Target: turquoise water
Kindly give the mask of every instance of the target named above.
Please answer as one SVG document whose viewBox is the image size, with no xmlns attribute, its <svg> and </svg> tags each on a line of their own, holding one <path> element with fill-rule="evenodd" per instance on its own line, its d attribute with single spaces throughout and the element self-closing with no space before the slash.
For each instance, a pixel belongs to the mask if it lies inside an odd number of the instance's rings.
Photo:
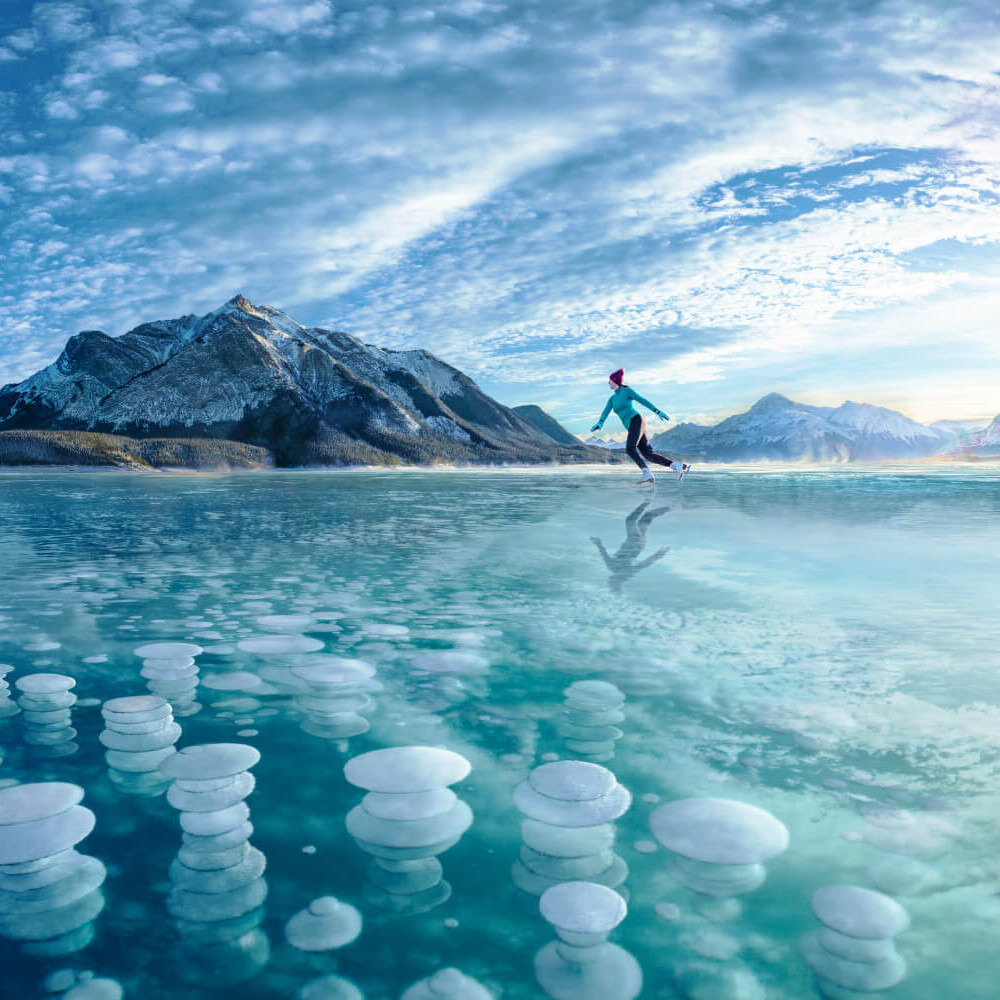
<svg viewBox="0 0 1000 1000">
<path fill-rule="evenodd" d="M 797 941 L 818 926 L 809 898 L 821 886 L 847 882 L 887 892 L 906 908 L 912 924 L 895 942 L 909 969 L 902 983 L 877 995 L 910 1000 L 995 997 L 1000 914 L 998 743 L 1000 739 L 1000 469 L 697 471 L 681 486 L 665 480 L 644 494 L 628 472 L 294 472 L 228 476 L 42 472 L 0 473 L 0 662 L 11 666 L 6 682 L 40 671 L 75 677 L 72 751 L 60 756 L 26 741 L 22 716 L 0 717 L 0 782 L 66 781 L 81 785 L 97 826 L 77 848 L 108 868 L 91 942 L 61 957 L 27 954 L 20 943 L 0 938 L 4 997 L 43 996 L 42 979 L 61 968 L 117 979 L 129 997 L 291 997 L 311 978 L 336 971 L 374 1000 L 398 997 L 410 983 L 453 965 L 505 998 L 542 997 L 532 959 L 555 935 L 511 873 L 523 840 L 512 790 L 545 760 L 576 757 L 562 728 L 564 691 L 573 681 L 605 680 L 625 695 L 621 735 L 601 762 L 633 794 L 631 808 L 616 821 L 616 851 L 630 871 L 621 888 L 630 910 L 610 938 L 639 961 L 647 998 L 805 998 L 819 996 Z M 261 752 L 249 805 L 254 845 L 266 858 L 267 896 L 238 945 L 197 942 L 167 911 L 171 865 L 182 844 L 177 812 L 162 795 L 133 795 L 112 779 L 104 754 L 100 701 L 148 693 L 136 647 L 165 641 L 200 644 L 196 714 L 178 715 L 179 747 L 212 742 L 246 742 Z M 371 860 L 348 836 L 344 817 L 365 795 L 342 775 L 346 760 L 370 750 L 399 745 L 443 746 L 466 757 L 473 769 L 453 789 L 473 810 L 474 822 L 440 858 L 444 881 L 421 913 L 388 909 L 365 877 Z M 701 895 L 674 880 L 671 853 L 654 842 L 648 817 L 659 805 L 694 795 L 739 800 L 767 810 L 789 829 L 788 849 L 769 860 L 761 887 L 724 901 Z M 322 649 L 375 667 L 367 733 L 326 740 L 303 729 L 303 706 L 287 683 L 289 661 L 239 650 L 241 640 L 274 632 L 269 615 L 305 616 L 309 623 L 280 625 L 323 643 Z M 306 953 L 285 942 L 284 924 L 322 895 L 333 895 L 362 912 L 362 935 L 336 952 Z"/>
</svg>

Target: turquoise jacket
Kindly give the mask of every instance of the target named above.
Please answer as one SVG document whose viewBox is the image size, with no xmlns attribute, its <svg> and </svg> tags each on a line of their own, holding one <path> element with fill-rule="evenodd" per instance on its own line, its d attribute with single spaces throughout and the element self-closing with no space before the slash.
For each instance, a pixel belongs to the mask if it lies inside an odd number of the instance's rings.
<svg viewBox="0 0 1000 1000">
<path fill-rule="evenodd" d="M 627 430 L 632 418 L 639 414 L 632 402 L 640 403 L 659 416 L 666 418 L 666 416 L 651 403 L 631 388 L 623 385 L 614 391 L 606 404 L 596 425 L 596 429 L 600 429 L 612 408 L 613 408 Z"/>
</svg>

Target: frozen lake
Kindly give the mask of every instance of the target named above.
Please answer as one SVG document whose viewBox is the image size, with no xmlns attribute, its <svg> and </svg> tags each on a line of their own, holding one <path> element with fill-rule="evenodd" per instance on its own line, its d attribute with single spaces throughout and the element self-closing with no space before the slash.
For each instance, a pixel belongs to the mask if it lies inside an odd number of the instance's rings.
<svg viewBox="0 0 1000 1000">
<path fill-rule="evenodd" d="M 0 867 L 0 959 L 4 997 L 44 997 L 43 980 L 58 969 L 117 979 L 129 998 L 294 997 L 311 979 L 336 973 L 369 1000 L 396 1000 L 411 984 L 453 965 L 491 992 L 414 992 L 410 997 L 539 997 L 580 974 L 572 996 L 605 1000 L 635 995 L 628 970 L 642 969 L 642 997 L 744 1000 L 874 996 L 920 1000 L 995 998 L 1000 968 L 1000 784 L 1000 468 L 984 465 L 897 469 L 705 470 L 641 493 L 631 471 L 296 472 L 225 476 L 26 471 L 0 473 L 0 662 L 12 703 L 0 688 L 0 784 L 66 782 L 84 789 L 46 793 L 47 820 L 0 792 L 0 862 L 26 847 L 31 862 Z M 534 959 L 557 935 L 538 910 L 542 890 L 575 879 L 617 888 L 629 909 L 609 938 L 628 955 L 594 944 Z M 306 951 L 286 939 L 286 922 L 324 895 L 360 912 L 361 934 L 332 950 Z M 812 894 L 832 885 L 862 886 L 892 898 L 872 903 L 876 931 L 844 931 L 838 894 L 814 916 Z M 64 831 L 82 806 L 95 814 L 67 880 L 49 880 L 75 841 Z M 210 754 L 204 765 L 169 750 L 219 742 L 257 749 Z M 452 755 L 377 756 L 344 766 L 368 751 L 409 746 L 446 748 Z M 357 999 L 343 981 L 325 981 L 302 996 Z M 698 826 L 675 801 L 710 797 L 707 825 Z M 585 963 L 620 970 L 595 994 Z M 27 822 L 49 823 L 50 852 L 43 857 Z M 321 939 L 335 919 L 313 914 Z M 134 695 L 159 700 L 104 705 Z"/>
</svg>

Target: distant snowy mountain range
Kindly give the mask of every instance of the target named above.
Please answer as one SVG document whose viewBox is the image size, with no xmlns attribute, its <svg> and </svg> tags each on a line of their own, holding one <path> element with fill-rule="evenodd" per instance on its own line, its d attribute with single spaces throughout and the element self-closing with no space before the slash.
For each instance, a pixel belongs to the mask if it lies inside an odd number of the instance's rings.
<svg viewBox="0 0 1000 1000">
<path fill-rule="evenodd" d="M 818 407 L 792 401 L 781 394 L 771 393 L 744 412 L 730 417 L 711 427 L 684 422 L 651 437 L 651 445 L 660 451 L 706 461 L 741 462 L 765 460 L 831 462 L 891 460 L 930 457 L 984 456 L 1000 453 L 1000 415 L 986 428 L 977 428 L 964 421 L 940 421 L 929 427 L 888 408 L 848 401 L 837 407 Z M 589 438 L 587 444 L 619 450 L 624 444 Z"/>
<path fill-rule="evenodd" d="M 281 465 L 448 461 L 473 462 L 569 462 L 618 461 L 617 457 L 588 448 L 552 421 L 559 434 L 545 429 L 542 411 L 522 415 L 490 398 L 466 375 L 424 350 L 394 351 L 365 344 L 346 333 L 302 326 L 272 306 L 256 306 L 239 295 L 209 314 L 144 324 L 116 339 L 94 330 L 72 336 L 57 361 L 22 382 L 0 387 L 0 430 L 42 430 L 97 431 L 134 437 L 221 438 L 266 447 Z"/>
</svg>

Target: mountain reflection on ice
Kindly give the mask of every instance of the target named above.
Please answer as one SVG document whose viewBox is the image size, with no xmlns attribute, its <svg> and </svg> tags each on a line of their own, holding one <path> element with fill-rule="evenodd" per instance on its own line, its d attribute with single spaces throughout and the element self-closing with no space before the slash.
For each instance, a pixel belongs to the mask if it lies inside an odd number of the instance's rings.
<svg viewBox="0 0 1000 1000">
<path fill-rule="evenodd" d="M 951 468 L 701 471 L 642 495 L 623 472 L 289 472 L 227 476 L 24 471 L 0 474 L 0 959 L 5 997 L 57 996 L 100 978 L 102 994 L 192 1000 L 215 996 L 398 999 L 401 994 L 524 997 L 601 992 L 607 975 L 623 995 L 672 998 L 994 997 L 1000 904 L 997 651 L 1000 647 L 1000 469 L 985 466 Z M 300 948 L 285 937 L 289 920 L 330 898 L 362 917 L 358 936 L 320 933 L 324 948 Z M 609 917 L 591 927 L 576 920 L 591 904 Z M 194 747 L 212 767 L 182 763 Z"/>
</svg>

